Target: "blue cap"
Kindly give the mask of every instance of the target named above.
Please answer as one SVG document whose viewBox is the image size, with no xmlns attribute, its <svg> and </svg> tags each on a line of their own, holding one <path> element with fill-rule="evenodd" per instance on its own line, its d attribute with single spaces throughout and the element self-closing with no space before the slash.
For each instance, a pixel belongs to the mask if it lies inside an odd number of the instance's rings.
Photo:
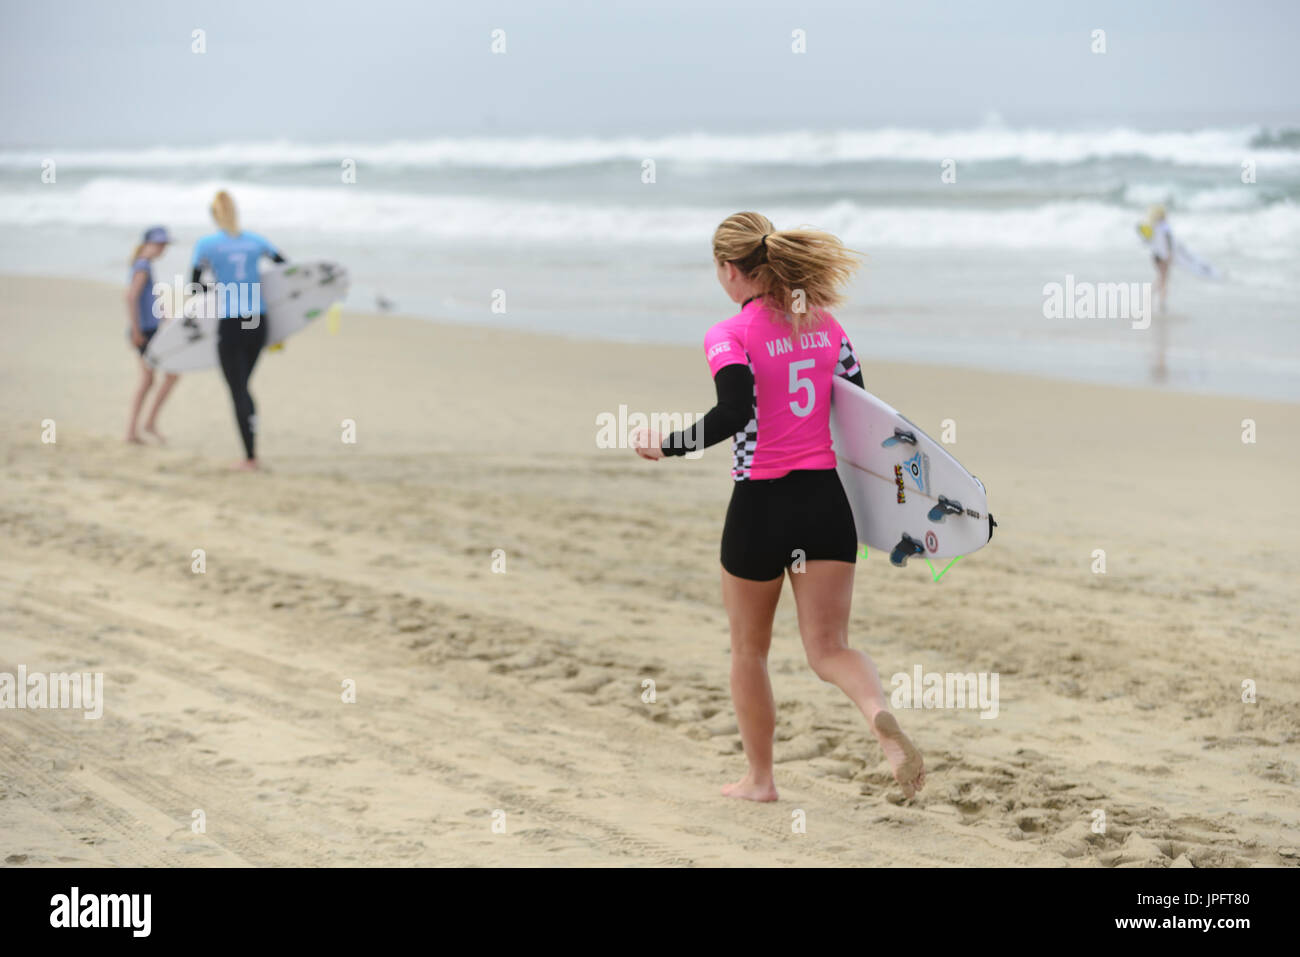
<svg viewBox="0 0 1300 957">
<path fill-rule="evenodd" d="M 165 244 L 170 242 L 170 237 L 166 229 L 161 226 L 156 226 L 148 229 L 144 235 L 143 241 L 147 243 L 154 243 Z"/>
</svg>

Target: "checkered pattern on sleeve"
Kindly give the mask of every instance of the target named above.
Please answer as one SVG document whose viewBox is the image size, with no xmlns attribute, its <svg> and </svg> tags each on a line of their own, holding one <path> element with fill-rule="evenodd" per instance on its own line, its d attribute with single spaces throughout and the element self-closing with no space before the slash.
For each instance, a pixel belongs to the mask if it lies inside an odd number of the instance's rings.
<svg viewBox="0 0 1300 957">
<path fill-rule="evenodd" d="M 753 391 L 753 415 L 743 430 L 735 433 L 732 443 L 733 459 L 732 477 L 736 481 L 744 481 L 750 478 L 758 436 L 757 409 L 757 381 L 755 377 Z M 753 373 L 753 364 L 749 362 L 751 373 Z"/>
<path fill-rule="evenodd" d="M 860 371 L 860 366 L 847 335 L 842 335 L 840 353 L 834 372 L 836 376 L 849 377 Z"/>
</svg>

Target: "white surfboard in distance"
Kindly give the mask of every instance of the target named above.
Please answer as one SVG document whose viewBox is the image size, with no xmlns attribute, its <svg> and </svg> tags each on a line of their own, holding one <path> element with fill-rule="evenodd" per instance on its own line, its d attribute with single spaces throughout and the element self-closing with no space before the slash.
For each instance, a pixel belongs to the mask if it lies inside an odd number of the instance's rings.
<svg viewBox="0 0 1300 957">
<path fill-rule="evenodd" d="M 1174 263 L 1180 268 L 1188 271 L 1202 278 L 1219 281 L 1225 278 L 1222 272 L 1209 262 L 1200 258 L 1179 241 L 1174 242 Z"/>
<path fill-rule="evenodd" d="M 912 555 L 935 559 L 968 555 L 989 542 L 995 523 L 988 511 L 985 487 L 946 450 L 888 404 L 838 375 L 833 379 L 830 421 L 838 472 L 852 508 L 859 541 L 873 548 L 889 552 L 892 563 L 902 566 Z"/>
<path fill-rule="evenodd" d="M 1220 281 L 1225 278 L 1224 274 L 1212 264 L 1198 256 L 1179 240 L 1173 239 L 1172 243 L 1173 263 L 1180 268 L 1205 279 Z M 1137 229 L 1140 237 L 1154 255 L 1159 241 L 1153 225 L 1149 222 L 1138 223 Z"/>
<path fill-rule="evenodd" d="M 260 296 L 264 319 L 268 324 L 266 345 L 273 345 L 306 328 L 313 320 L 327 312 L 329 307 L 345 298 L 350 282 L 347 269 L 328 260 L 270 265 L 260 272 Z M 217 320 L 216 293 L 211 291 L 187 304 L 183 316 L 166 321 L 150 341 L 143 358 L 152 366 L 166 372 L 187 372 L 218 366 L 217 331 L 219 321 L 241 321 L 237 318 Z"/>
</svg>

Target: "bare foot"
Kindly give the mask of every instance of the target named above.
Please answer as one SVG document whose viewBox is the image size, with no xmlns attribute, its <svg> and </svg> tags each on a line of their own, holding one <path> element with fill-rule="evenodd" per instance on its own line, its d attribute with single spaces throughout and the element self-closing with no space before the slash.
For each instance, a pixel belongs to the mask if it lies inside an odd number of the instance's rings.
<svg viewBox="0 0 1300 957">
<path fill-rule="evenodd" d="M 778 794 L 773 781 L 769 779 L 764 783 L 756 782 L 751 771 L 744 778 L 737 782 L 723 787 L 721 793 L 725 796 L 741 799 L 763 802 L 773 802 L 778 800 Z"/>
<path fill-rule="evenodd" d="M 925 772 L 923 758 L 919 751 L 903 733 L 894 715 L 882 709 L 874 717 L 872 725 L 883 750 L 892 768 L 896 780 L 902 788 L 904 797 L 910 799 L 925 786 Z"/>
<path fill-rule="evenodd" d="M 166 438 L 152 425 L 146 425 L 143 430 L 160 444 L 165 445 L 167 442 Z"/>
<path fill-rule="evenodd" d="M 130 434 L 125 437 L 125 443 L 132 444 L 143 445 L 144 443 L 142 439 L 136 434 Z"/>
<path fill-rule="evenodd" d="M 255 471 L 259 469 L 259 462 L 255 459 L 247 459 L 236 462 L 232 467 L 234 470 L 245 471 Z"/>
</svg>

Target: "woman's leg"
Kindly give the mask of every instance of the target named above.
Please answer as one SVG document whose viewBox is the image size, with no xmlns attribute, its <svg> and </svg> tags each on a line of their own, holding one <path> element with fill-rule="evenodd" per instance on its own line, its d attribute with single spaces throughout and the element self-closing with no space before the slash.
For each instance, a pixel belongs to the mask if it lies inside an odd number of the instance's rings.
<svg viewBox="0 0 1300 957">
<path fill-rule="evenodd" d="M 730 622 L 731 640 L 731 693 L 749 769 L 744 779 L 723 788 L 723 795 L 761 801 L 776 801 L 777 793 L 774 783 L 772 749 L 775 724 L 775 707 L 767 669 L 767 657 L 771 641 L 772 623 L 781 592 L 783 577 L 768 581 L 754 581 L 737 577 L 722 569 L 722 594 Z"/>
<path fill-rule="evenodd" d="M 166 373 L 162 384 L 156 393 L 149 413 L 143 427 L 144 431 L 154 436 L 161 442 L 165 441 L 164 437 L 158 432 L 156 420 L 162 405 L 174 387 L 179 375 L 173 373 Z"/>
<path fill-rule="evenodd" d="M 126 441 L 133 443 L 141 443 L 137 430 L 137 423 L 146 396 L 153 383 L 154 372 L 141 356 L 139 360 L 141 375 L 137 388 L 132 398 Z"/>
<path fill-rule="evenodd" d="M 248 449 L 248 460 L 255 463 L 254 445 L 258 426 L 255 403 L 248 386 L 251 376 L 266 342 L 267 334 L 267 316 L 261 316 L 256 326 L 250 329 L 241 328 L 241 342 L 245 360 L 244 391 L 247 402 L 247 431 L 246 445 Z"/>
<path fill-rule="evenodd" d="M 888 759 L 905 796 L 910 797 L 924 786 L 925 774 L 922 756 L 901 731 L 897 721 L 887 708 L 887 699 L 874 663 L 866 654 L 848 646 L 847 633 L 852 598 L 855 564 L 845 561 L 810 561 L 804 565 L 804 572 L 789 574 L 797 605 L 799 626 L 809 664 L 821 679 L 837 686 L 851 699 L 867 719 Z"/>
<path fill-rule="evenodd" d="M 238 328 L 239 318 L 221 319 L 218 329 L 218 352 L 222 370 L 230 392 L 237 422 L 246 455 L 246 463 L 255 462 L 253 426 L 254 407 L 247 387 L 251 369 L 243 337 Z"/>
</svg>

